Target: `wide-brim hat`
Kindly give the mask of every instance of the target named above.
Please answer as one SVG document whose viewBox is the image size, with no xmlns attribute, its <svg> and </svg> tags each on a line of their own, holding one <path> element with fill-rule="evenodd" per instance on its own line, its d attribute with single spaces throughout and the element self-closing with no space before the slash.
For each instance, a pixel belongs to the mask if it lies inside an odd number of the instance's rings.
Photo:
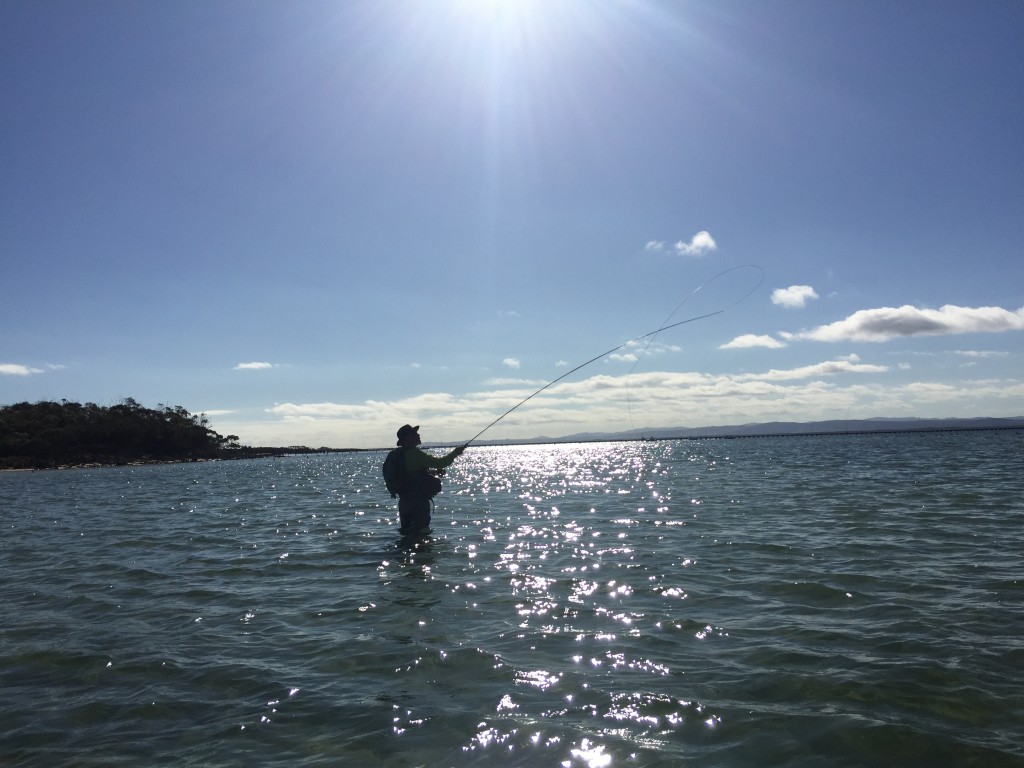
<svg viewBox="0 0 1024 768">
<path fill-rule="evenodd" d="M 399 428 L 397 432 L 398 444 L 401 445 L 404 439 L 411 435 L 415 434 L 418 435 L 419 426 L 413 426 L 406 424 Z"/>
</svg>

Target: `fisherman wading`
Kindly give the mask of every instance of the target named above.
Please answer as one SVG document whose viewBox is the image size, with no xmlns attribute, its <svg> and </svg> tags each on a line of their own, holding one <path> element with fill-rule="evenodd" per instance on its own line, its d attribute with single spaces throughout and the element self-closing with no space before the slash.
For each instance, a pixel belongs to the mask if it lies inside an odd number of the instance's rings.
<svg viewBox="0 0 1024 768">
<path fill-rule="evenodd" d="M 383 473 L 388 490 L 392 496 L 399 498 L 400 533 L 404 535 L 416 533 L 428 533 L 430 528 L 432 499 L 442 489 L 439 477 L 465 450 L 465 445 L 456 448 L 442 457 L 435 457 L 420 450 L 421 439 L 418 433 L 419 427 L 406 424 L 397 431 L 398 447 L 390 452 L 383 466 Z"/>
</svg>

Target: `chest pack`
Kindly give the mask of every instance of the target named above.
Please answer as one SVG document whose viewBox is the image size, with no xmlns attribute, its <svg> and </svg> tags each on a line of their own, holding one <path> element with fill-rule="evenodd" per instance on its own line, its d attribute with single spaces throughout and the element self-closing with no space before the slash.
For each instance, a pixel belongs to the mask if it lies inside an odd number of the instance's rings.
<svg viewBox="0 0 1024 768">
<path fill-rule="evenodd" d="M 386 487 L 392 498 L 403 495 L 431 498 L 441 491 L 442 487 L 440 480 L 425 469 L 412 473 L 407 472 L 405 466 L 405 448 L 392 449 L 388 454 L 382 466 L 382 472 Z"/>
</svg>

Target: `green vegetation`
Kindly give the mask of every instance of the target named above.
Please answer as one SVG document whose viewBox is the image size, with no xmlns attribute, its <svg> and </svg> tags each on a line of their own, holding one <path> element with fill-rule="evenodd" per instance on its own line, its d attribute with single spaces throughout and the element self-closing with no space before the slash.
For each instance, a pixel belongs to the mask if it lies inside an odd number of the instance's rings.
<svg viewBox="0 0 1024 768">
<path fill-rule="evenodd" d="M 128 398 L 111 407 L 103 407 L 92 403 L 54 402 L 22 403 L 0 407 L 0 468 L 45 468 L 86 464 L 124 464 L 142 462 L 199 460 L 223 457 L 228 452 L 239 452 L 238 438 L 233 435 L 223 437 L 210 428 L 205 415 L 191 415 L 185 408 L 160 405 L 157 410 L 145 408 L 133 399 Z"/>
</svg>

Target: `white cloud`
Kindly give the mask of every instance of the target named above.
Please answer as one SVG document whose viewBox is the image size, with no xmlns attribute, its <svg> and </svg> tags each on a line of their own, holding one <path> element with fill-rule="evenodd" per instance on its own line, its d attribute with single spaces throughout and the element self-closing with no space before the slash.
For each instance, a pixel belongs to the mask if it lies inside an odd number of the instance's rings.
<svg viewBox="0 0 1024 768">
<path fill-rule="evenodd" d="M 999 332 L 1024 329 L 1024 307 L 1014 311 L 996 307 L 983 307 L 975 308 L 946 305 L 938 309 L 924 309 L 906 305 L 897 308 L 886 307 L 858 311 L 845 319 L 810 330 L 789 335 L 794 338 L 828 342 L 849 341 L 883 342 L 894 338 L 921 335 L 945 335 L 984 332 Z"/>
<path fill-rule="evenodd" d="M 556 368 L 557 367 L 567 367 L 569 364 L 569 362 L 564 360 L 560 360 L 555 363 Z"/>
<path fill-rule="evenodd" d="M 648 342 L 640 340 L 632 340 L 607 356 L 607 360 L 618 362 L 636 362 L 646 355 L 658 355 L 670 352 L 681 352 L 681 346 L 665 344 L 655 341 Z"/>
<path fill-rule="evenodd" d="M 9 363 L 2 363 L 0 366 L 0 375 L 26 376 L 45 372 L 41 369 L 35 368 L 25 365 Z"/>
<path fill-rule="evenodd" d="M 356 417 L 374 406 L 374 401 L 368 401 L 364 404 L 359 405 L 331 403 L 333 402 L 295 404 L 290 402 L 278 404 L 266 410 L 270 413 L 289 418 L 333 418 Z"/>
<path fill-rule="evenodd" d="M 750 380 L 769 381 L 794 380 L 812 378 L 818 376 L 828 376 L 849 373 L 883 373 L 889 370 L 889 366 L 858 363 L 859 359 L 855 354 L 849 357 L 786 370 L 771 369 L 767 372 L 736 375 L 731 378 L 738 381 Z"/>
<path fill-rule="evenodd" d="M 770 336 L 764 335 L 745 334 L 735 338 L 729 342 L 720 346 L 719 349 L 736 349 L 743 348 L 762 347 L 775 349 L 785 347 L 785 344 Z"/>
<path fill-rule="evenodd" d="M 706 251 L 716 250 L 717 244 L 708 231 L 700 231 L 693 236 L 688 244 L 683 241 L 679 241 L 674 245 L 675 254 L 683 256 L 697 256 L 701 255 Z"/>
<path fill-rule="evenodd" d="M 505 358 L 502 362 L 502 364 L 512 369 L 519 369 L 521 365 L 520 359 L 508 357 L 510 358 Z"/>
<path fill-rule="evenodd" d="M 275 365 L 268 362 L 250 362 L 246 363 L 240 363 L 235 366 L 233 370 L 264 370 L 273 368 Z"/>
<path fill-rule="evenodd" d="M 805 306 L 808 300 L 820 298 L 812 286 L 806 285 L 794 285 L 786 288 L 775 289 L 771 296 L 771 303 L 789 308 L 801 308 Z"/>
<path fill-rule="evenodd" d="M 702 230 L 694 235 L 689 242 L 681 240 L 676 242 L 671 248 L 676 255 L 683 256 L 701 256 L 707 251 L 715 250 L 718 246 L 710 233 Z M 650 240 L 644 246 L 645 251 L 660 253 L 666 250 L 666 241 Z"/>
</svg>

